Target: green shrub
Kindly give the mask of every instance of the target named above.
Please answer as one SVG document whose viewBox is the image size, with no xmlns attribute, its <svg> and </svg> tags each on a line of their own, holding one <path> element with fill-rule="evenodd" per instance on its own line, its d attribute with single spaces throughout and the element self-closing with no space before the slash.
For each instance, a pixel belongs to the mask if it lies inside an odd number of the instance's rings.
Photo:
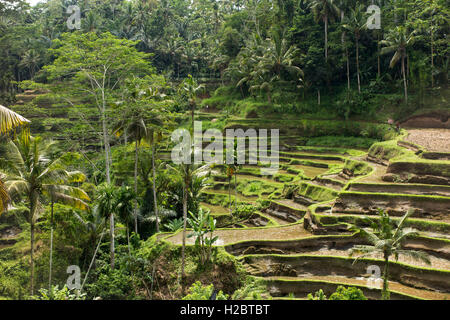
<svg viewBox="0 0 450 320">
<path fill-rule="evenodd" d="M 338 286 L 336 292 L 332 294 L 329 298 L 329 300 L 367 300 L 363 293 L 360 289 L 354 287 L 350 287 L 346 288 L 342 286 Z"/>
<path fill-rule="evenodd" d="M 354 287 L 350 287 L 346 288 L 342 286 L 338 286 L 336 292 L 332 293 L 328 299 L 327 298 L 322 289 L 321 289 L 313 294 L 315 295 L 311 294 L 311 293 L 307 295 L 308 300 L 367 300 L 363 293 L 360 289 Z"/>
<path fill-rule="evenodd" d="M 262 295 L 266 292 L 266 285 L 262 281 L 251 278 L 249 278 L 243 287 L 235 291 L 232 295 L 231 299 L 234 300 L 259 300 L 263 299 Z"/>
<path fill-rule="evenodd" d="M 308 300 L 327 300 L 327 298 L 322 289 L 320 289 L 320 290 L 314 293 L 314 295 L 311 294 L 311 293 L 307 295 Z"/>
<path fill-rule="evenodd" d="M 211 284 L 207 286 L 203 286 L 201 282 L 197 280 L 189 289 L 189 294 L 185 296 L 182 300 L 210 300 L 215 290 L 213 284 Z M 220 289 L 220 291 L 216 293 L 215 301 L 216 300 L 226 300 L 228 299 L 228 295 L 223 293 Z"/>
<path fill-rule="evenodd" d="M 100 273 L 97 280 L 91 283 L 86 285 L 86 289 L 89 297 L 91 298 L 100 297 L 106 300 L 122 300 L 129 299 L 133 296 L 133 292 L 132 279 L 130 275 L 121 270 L 117 269 L 112 270 L 108 268 L 105 273 Z"/>
<path fill-rule="evenodd" d="M 85 300 L 86 296 L 86 294 L 79 294 L 71 290 L 70 291 L 66 285 L 61 289 L 60 290 L 58 286 L 52 286 L 50 290 L 43 288 L 39 290 L 40 295 L 31 296 L 30 299 L 33 300 Z"/>
</svg>

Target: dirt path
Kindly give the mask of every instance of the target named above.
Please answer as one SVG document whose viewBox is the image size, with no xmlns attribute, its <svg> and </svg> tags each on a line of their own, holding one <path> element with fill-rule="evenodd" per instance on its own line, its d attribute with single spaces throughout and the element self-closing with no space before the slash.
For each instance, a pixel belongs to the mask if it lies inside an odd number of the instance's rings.
<svg viewBox="0 0 450 320">
<path fill-rule="evenodd" d="M 437 152 L 450 152 L 450 129 L 408 129 L 409 135 L 405 140 L 412 143 L 417 144 L 423 147 L 428 151 Z"/>
<path fill-rule="evenodd" d="M 214 232 L 214 236 L 219 236 L 217 243 L 217 245 L 225 245 L 236 242 L 247 240 L 281 240 L 298 239 L 312 236 L 312 234 L 305 230 L 302 223 L 293 225 L 276 227 L 262 228 L 231 229 L 223 230 L 218 230 Z M 175 244 L 182 244 L 182 233 L 179 232 L 165 239 L 168 241 Z M 194 238 L 187 238 L 185 242 L 189 245 L 193 245 L 195 240 Z"/>
</svg>

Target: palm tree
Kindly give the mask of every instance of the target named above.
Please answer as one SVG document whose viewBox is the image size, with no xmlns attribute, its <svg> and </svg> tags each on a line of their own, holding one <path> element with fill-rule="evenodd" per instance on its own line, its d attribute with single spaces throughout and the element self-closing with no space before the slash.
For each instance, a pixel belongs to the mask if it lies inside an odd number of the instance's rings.
<svg viewBox="0 0 450 320">
<path fill-rule="evenodd" d="M 175 69 L 175 64 L 177 69 L 172 71 L 177 73 L 177 79 L 179 79 L 180 64 L 180 60 L 179 58 L 183 51 L 183 47 L 182 40 L 179 36 L 172 34 L 173 35 L 169 35 L 167 39 L 161 43 L 161 49 L 163 52 L 168 58 L 171 64 Z"/>
<path fill-rule="evenodd" d="M 5 178 L 2 176 L 0 176 L 0 214 L 7 210 L 9 204 L 10 198 L 5 185 L 3 181 L 1 180 Z"/>
<path fill-rule="evenodd" d="M 19 65 L 24 67 L 28 69 L 31 80 L 33 78 L 40 61 L 40 57 L 36 50 L 32 49 L 29 50 L 25 51 L 26 52 L 22 55 L 22 59 Z"/>
<path fill-rule="evenodd" d="M 124 186 L 117 190 L 115 199 L 116 201 L 115 205 L 115 209 L 117 213 L 120 220 L 125 224 L 126 230 L 127 238 L 129 253 L 131 254 L 130 242 L 129 231 L 129 227 L 133 222 L 133 217 L 137 218 L 136 217 L 133 211 L 133 202 L 136 198 L 136 194 L 132 190 L 130 187 Z"/>
<path fill-rule="evenodd" d="M 169 167 L 172 171 L 176 173 L 181 179 L 183 184 L 183 225 L 182 248 L 182 258 L 181 275 L 184 279 L 185 271 L 185 255 L 186 237 L 187 217 L 187 213 L 188 195 L 192 194 L 193 186 L 193 181 L 197 178 L 205 177 L 207 175 L 212 171 L 209 165 L 204 165 L 202 166 L 194 164 L 186 164 L 182 163 L 174 167 L 170 166 Z"/>
<path fill-rule="evenodd" d="M 110 222 L 110 263 L 111 269 L 114 269 L 115 263 L 115 257 L 114 234 L 114 214 L 116 210 L 116 188 L 110 184 L 105 183 L 97 187 L 97 194 L 96 201 L 97 203 L 94 208 L 100 215 L 106 219 L 109 218 Z"/>
<path fill-rule="evenodd" d="M 77 176 L 81 176 L 80 172 L 68 172 L 64 166 L 64 161 L 61 157 L 54 160 L 49 159 L 50 149 L 53 144 L 52 142 L 45 142 L 40 138 L 27 138 L 24 135 L 20 138 L 9 142 L 6 147 L 6 160 L 3 166 L 2 174 L 5 176 L 5 183 L 6 189 L 13 199 L 25 196 L 28 202 L 29 208 L 29 219 L 31 235 L 31 246 L 30 251 L 31 265 L 30 282 L 32 295 L 34 292 L 34 257 L 35 225 L 42 211 L 42 205 L 45 196 L 50 197 L 55 201 L 61 201 L 82 207 L 88 207 L 82 199 L 90 199 L 83 190 L 64 184 Z"/>
<path fill-rule="evenodd" d="M 367 28 L 367 20 L 364 11 L 364 5 L 357 3 L 355 8 L 350 10 L 350 15 L 344 18 L 344 22 L 343 27 L 347 30 L 353 33 L 355 38 L 356 56 L 357 75 L 358 89 L 359 94 L 361 91 L 360 69 L 359 62 L 359 41 L 361 34 L 361 32 Z"/>
<path fill-rule="evenodd" d="M 298 74 L 303 75 L 303 71 L 299 67 L 294 65 L 294 60 L 299 50 L 293 45 L 289 46 L 289 44 L 282 31 L 280 30 L 274 30 L 271 34 L 272 36 L 261 60 L 259 66 L 265 69 L 270 71 L 280 77 L 282 71 L 286 71 L 291 74 L 297 76 Z"/>
<path fill-rule="evenodd" d="M 156 148 L 157 144 L 161 141 L 162 137 L 162 133 L 157 128 L 153 128 L 150 130 L 149 141 L 152 147 L 152 184 L 154 203 L 154 210 L 156 221 L 156 232 L 159 232 L 159 219 L 158 204 L 156 190 L 156 159 L 155 161 Z M 156 119 L 158 118 L 153 118 Z"/>
<path fill-rule="evenodd" d="M 186 94 L 189 100 L 189 103 L 191 107 L 191 111 L 192 131 L 194 127 L 194 115 L 196 103 L 196 96 L 200 90 L 201 90 L 205 87 L 203 85 L 199 85 L 195 79 L 189 74 L 187 78 L 183 80 L 183 81 L 180 86 L 180 90 L 185 94 Z"/>
<path fill-rule="evenodd" d="M 251 90 L 259 89 L 267 91 L 268 102 L 271 103 L 271 97 L 270 92 L 272 88 L 272 84 L 281 80 L 283 71 L 288 73 L 298 79 L 304 75 L 302 69 L 294 65 L 294 60 L 299 50 L 295 46 L 291 46 L 290 47 L 281 30 L 274 30 L 272 33 L 272 38 L 266 42 L 263 56 L 260 59 L 256 67 L 252 73 L 252 78 L 257 80 L 257 84 L 251 87 Z"/>
<path fill-rule="evenodd" d="M 405 59 L 407 56 L 407 48 L 411 46 L 415 39 L 415 31 L 409 32 L 407 30 L 404 26 L 398 26 L 395 28 L 390 30 L 383 41 L 380 43 L 385 46 L 381 51 L 381 54 L 386 54 L 390 53 L 395 52 L 390 62 L 390 68 L 392 68 L 397 64 L 400 59 L 401 62 L 401 70 L 403 78 L 404 88 L 405 103 L 408 103 L 408 94 L 406 76 L 405 63 Z"/>
<path fill-rule="evenodd" d="M 85 201 L 89 201 L 90 199 L 88 195 L 82 190 L 78 188 L 72 187 L 67 188 L 66 186 L 58 185 L 49 186 L 48 194 L 51 201 L 51 217 L 50 224 L 51 228 L 50 239 L 50 247 L 49 270 L 49 288 L 51 289 L 52 276 L 53 254 L 53 243 L 54 221 L 54 206 L 55 202 L 60 202 L 64 204 L 68 205 L 81 210 L 88 210 L 89 208 Z M 77 172 L 68 172 L 66 177 L 70 177 L 67 182 L 73 183 L 77 182 L 83 182 L 86 178 L 84 174 Z M 61 164 L 64 165 L 63 161 Z M 64 158 L 59 158 L 62 160 Z"/>
<path fill-rule="evenodd" d="M 22 126 L 28 126 L 30 121 L 9 109 L 1 105 L 0 106 L 0 137 L 7 134 L 8 132 L 12 131 L 16 128 Z M 3 180 L 5 177 L 0 175 L 0 214 L 7 210 L 10 198 Z M 29 135 L 29 130 L 26 130 L 26 135 Z"/>
<path fill-rule="evenodd" d="M 328 60 L 328 25 L 329 21 L 333 21 L 339 16 L 340 10 L 336 5 L 334 0 L 311 0 L 310 6 L 314 15 L 316 22 L 323 21 L 325 30 L 325 59 Z"/>
<path fill-rule="evenodd" d="M 86 247 L 90 248 L 90 244 L 95 249 L 97 243 L 100 243 L 105 233 L 106 218 L 102 216 L 98 210 L 90 210 L 87 215 L 83 218 L 78 213 L 74 212 L 75 217 L 85 228 L 88 235 L 87 238 L 87 245 Z M 95 253 L 94 253 L 91 264 L 91 266 L 95 257 Z M 85 257 L 89 256 L 87 251 L 85 256 Z"/>
<path fill-rule="evenodd" d="M 400 220 L 398 223 L 391 220 L 389 214 L 380 209 L 379 212 L 379 222 L 372 225 L 372 231 L 366 228 L 360 230 L 361 234 L 367 238 L 371 245 L 357 245 L 352 248 L 350 252 L 350 256 L 356 253 L 362 253 L 355 261 L 363 257 L 375 254 L 382 254 L 384 259 L 383 283 L 382 298 L 385 299 L 389 299 L 390 295 L 388 290 L 389 272 L 389 260 L 392 255 L 398 260 L 399 255 L 409 256 L 414 259 L 421 260 L 429 264 L 431 263 L 428 257 L 425 253 L 418 251 L 402 249 L 404 240 L 410 237 L 414 237 L 418 235 L 417 231 L 411 228 L 405 228 L 405 223 L 412 214 L 413 210 L 408 211 Z"/>
<path fill-rule="evenodd" d="M 105 234 L 105 227 L 106 221 L 105 217 L 100 214 L 98 210 L 91 210 L 90 214 L 88 215 L 86 221 L 76 213 L 74 214 L 77 219 L 84 225 L 88 234 L 88 244 L 93 244 L 94 251 L 82 284 L 80 289 L 80 293 L 81 292 L 88 277 L 90 271 L 95 261 L 96 256 L 101 244 L 103 238 Z"/>
<path fill-rule="evenodd" d="M 222 85 L 224 85 L 223 76 L 224 76 L 224 72 L 227 68 L 229 64 L 231 59 L 228 55 L 219 53 L 215 53 L 215 55 L 211 57 L 211 61 L 210 65 L 213 70 L 218 70 L 220 74 L 220 79 L 222 83 Z"/>
<path fill-rule="evenodd" d="M 348 48 L 348 44 L 346 41 L 346 32 L 344 29 L 341 35 L 341 43 L 344 50 L 343 56 L 346 60 L 347 83 L 347 88 L 349 93 L 351 88 L 350 83 L 350 72 L 349 59 Z M 351 3 L 348 2 L 350 1 L 344 0 L 339 0 L 338 4 L 340 8 L 340 21 L 342 26 L 343 26 L 345 17 L 345 12 L 351 7 Z"/>
<path fill-rule="evenodd" d="M 236 87 L 240 88 L 242 96 L 244 96 L 243 87 L 245 86 L 249 87 L 253 79 L 253 71 L 256 67 L 259 61 L 260 57 L 262 57 L 264 53 L 265 49 L 262 44 L 261 38 L 254 33 L 251 38 L 246 41 L 245 47 L 241 49 L 236 59 L 231 61 L 229 66 L 226 70 L 226 74 L 232 77 L 236 82 Z"/>
<path fill-rule="evenodd" d="M 0 106 L 0 136 L 6 135 L 9 132 L 14 130 L 15 128 L 23 126 L 27 126 L 31 122 L 30 121 L 20 115 L 5 107 L 1 105 Z"/>
<path fill-rule="evenodd" d="M 164 102 L 165 95 L 159 92 L 157 88 L 150 85 L 143 80 L 134 78 L 127 82 L 126 88 L 124 94 L 126 97 L 126 102 L 123 119 L 116 125 L 116 135 L 125 134 L 125 138 L 130 135 L 135 142 L 134 184 L 134 191 L 136 195 L 138 194 L 138 174 L 139 150 L 142 140 L 146 140 L 152 144 L 153 153 L 155 150 L 155 145 L 159 140 L 161 129 L 166 119 L 164 107 Z M 138 233 L 137 208 L 137 197 L 134 200 L 135 232 Z M 157 204 L 155 201 L 155 211 L 157 232 L 159 232 L 159 228 Z M 156 189 L 154 193 L 156 197 Z"/>
</svg>

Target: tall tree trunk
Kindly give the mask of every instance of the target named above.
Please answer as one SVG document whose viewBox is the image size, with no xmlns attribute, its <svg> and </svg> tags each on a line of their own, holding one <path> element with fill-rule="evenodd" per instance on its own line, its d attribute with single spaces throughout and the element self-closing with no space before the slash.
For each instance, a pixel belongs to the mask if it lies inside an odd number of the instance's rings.
<svg viewBox="0 0 450 320">
<path fill-rule="evenodd" d="M 403 76 L 404 88 L 405 102 L 407 105 L 408 101 L 407 82 L 406 79 L 405 62 L 405 57 L 406 56 L 402 55 L 402 74 Z"/>
<path fill-rule="evenodd" d="M 135 195 L 134 204 L 134 212 L 135 232 L 137 235 L 138 231 L 138 227 L 137 210 L 137 192 L 138 172 L 138 163 L 139 159 L 138 154 L 138 141 L 136 138 L 135 145 L 135 154 L 134 173 L 134 191 Z"/>
<path fill-rule="evenodd" d="M 89 273 L 94 263 L 96 255 L 98 251 L 101 244 L 101 242 L 105 233 L 103 229 L 102 232 L 102 233 L 97 246 L 95 250 L 91 261 L 87 271 L 80 289 L 80 293 L 81 292 L 87 279 Z"/>
<path fill-rule="evenodd" d="M 108 133 L 107 128 L 105 111 L 104 109 L 102 116 L 102 122 L 103 138 L 105 153 L 105 164 L 106 180 L 109 185 L 111 183 L 110 170 L 110 146 Z"/>
<path fill-rule="evenodd" d="M 228 183 L 229 199 L 229 205 L 228 203 L 230 215 L 232 214 L 231 204 L 232 206 L 231 197 L 231 183 L 232 175 L 231 177 L 229 172 L 226 174 L 228 174 L 229 184 Z M 229 171 L 229 168 L 228 169 Z"/>
<path fill-rule="evenodd" d="M 102 92 L 102 121 L 103 137 L 105 152 L 106 179 L 108 184 L 111 184 L 110 169 L 110 148 L 109 137 L 106 122 L 106 103 L 104 93 L 104 89 Z M 114 216 L 111 212 L 110 217 L 110 236 L 111 240 L 110 247 L 110 264 L 112 269 L 114 269 L 114 262 L 115 256 L 114 258 L 115 253 L 114 240 Z"/>
<path fill-rule="evenodd" d="M 381 76 L 381 60 L 380 43 L 380 35 L 378 32 L 377 39 L 377 56 L 378 72 L 378 77 L 380 80 Z"/>
<path fill-rule="evenodd" d="M 361 85 L 360 76 L 359 59 L 359 40 L 357 35 L 355 36 L 356 40 L 356 56 L 357 72 L 358 90 L 359 94 L 361 91 Z"/>
<path fill-rule="evenodd" d="M 30 205 L 30 287 L 31 295 L 34 295 L 34 253 L 35 233 L 35 217 L 37 205 L 37 197 L 33 194 L 35 193 L 31 192 L 28 197 Z"/>
<path fill-rule="evenodd" d="M 191 104 L 191 115 L 192 129 L 194 133 L 194 126 L 195 110 L 195 102 L 192 101 Z"/>
<path fill-rule="evenodd" d="M 430 31 L 431 35 L 430 39 L 431 49 L 431 83 L 432 89 L 434 86 L 434 77 L 433 73 L 434 69 L 434 44 L 433 37 L 434 39 L 433 24 L 433 18 L 431 21 L 431 26 Z M 433 0 L 431 3 L 433 4 Z"/>
<path fill-rule="evenodd" d="M 350 79 L 350 66 L 349 59 L 348 48 L 346 48 L 345 51 L 346 56 L 347 78 L 347 84 L 348 90 L 349 92 L 351 88 Z"/>
<path fill-rule="evenodd" d="M 434 48 L 433 39 L 431 42 L 431 85 L 433 89 L 434 87 L 434 76 L 433 71 L 434 73 Z"/>
<path fill-rule="evenodd" d="M 327 32 L 328 28 L 328 17 L 326 16 L 324 17 L 325 39 L 325 59 L 327 62 L 328 58 L 328 36 Z"/>
<path fill-rule="evenodd" d="M 115 251 L 114 238 L 115 240 L 114 231 L 114 214 L 112 213 L 110 213 L 110 263 L 111 269 L 114 269 L 115 265 Z"/>
<path fill-rule="evenodd" d="M 407 85 L 409 85 L 410 75 L 410 63 L 409 56 L 410 55 L 406 54 L 406 79 Z"/>
<path fill-rule="evenodd" d="M 389 300 L 390 298 L 389 288 L 388 284 L 389 274 L 389 259 L 387 255 L 384 256 L 385 263 L 383 275 L 383 284 L 382 299 L 385 300 Z"/>
<path fill-rule="evenodd" d="M 235 170 L 234 175 L 234 180 L 235 196 L 235 207 L 234 209 L 236 214 L 237 208 L 237 174 Z"/>
<path fill-rule="evenodd" d="M 186 236 L 187 216 L 187 185 L 185 180 L 184 184 L 185 182 L 183 193 L 183 224 L 182 245 L 182 258 L 181 275 L 182 279 L 184 278 L 185 274 L 185 256 Z"/>
<path fill-rule="evenodd" d="M 159 222 L 158 209 L 156 191 L 156 179 L 155 160 L 155 141 L 153 141 L 152 148 L 152 162 L 153 182 L 153 187 L 154 205 L 154 209 L 156 220 L 156 231 L 159 232 Z"/>
<path fill-rule="evenodd" d="M 30 228 L 31 236 L 31 240 L 30 259 L 31 257 L 30 266 L 30 281 L 31 291 L 31 295 L 34 295 L 34 252 L 35 232 L 35 227 L 34 222 L 32 217 Z"/>
<path fill-rule="evenodd" d="M 126 229 L 127 236 L 127 240 L 129 255 L 131 255 L 130 237 L 129 234 L 129 226 L 127 222 Z"/>
<path fill-rule="evenodd" d="M 317 90 L 318 96 L 318 105 L 322 104 L 321 103 L 320 89 Z"/>
<path fill-rule="evenodd" d="M 51 225 L 50 244 L 50 249 L 49 268 L 49 290 L 51 290 L 52 274 L 52 262 L 53 244 L 53 235 L 54 225 L 53 221 L 54 213 L 54 202 L 52 198 L 51 205 Z"/>
</svg>

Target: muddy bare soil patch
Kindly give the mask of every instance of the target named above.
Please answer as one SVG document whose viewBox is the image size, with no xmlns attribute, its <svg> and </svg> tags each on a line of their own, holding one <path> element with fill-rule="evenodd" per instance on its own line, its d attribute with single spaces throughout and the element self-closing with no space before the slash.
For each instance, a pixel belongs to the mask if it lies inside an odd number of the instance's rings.
<svg viewBox="0 0 450 320">
<path fill-rule="evenodd" d="M 450 126 L 445 129 L 412 129 L 408 130 L 409 134 L 405 140 L 412 143 L 419 145 L 423 147 L 428 151 L 437 152 L 450 152 Z"/>
</svg>

